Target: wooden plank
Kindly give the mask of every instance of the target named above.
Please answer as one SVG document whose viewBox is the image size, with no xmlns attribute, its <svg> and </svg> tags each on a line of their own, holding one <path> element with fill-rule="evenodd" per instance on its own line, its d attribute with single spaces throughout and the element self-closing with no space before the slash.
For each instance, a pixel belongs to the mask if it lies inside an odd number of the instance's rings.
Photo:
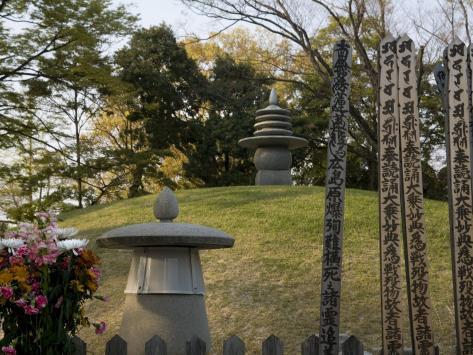
<svg viewBox="0 0 473 355">
<path fill-rule="evenodd" d="M 470 111 L 468 95 L 468 82 L 467 63 L 468 53 L 466 45 L 456 38 L 448 47 L 447 61 L 448 83 L 448 125 L 449 131 L 448 158 L 450 181 L 451 197 L 449 201 L 451 233 L 452 259 L 457 346 L 457 353 L 462 354 L 473 354 L 473 244 L 471 180 L 471 146 L 469 129 Z"/>
<path fill-rule="evenodd" d="M 424 202 L 422 176 L 420 140 L 420 127 L 418 109 L 418 102 L 415 45 L 408 36 L 404 34 L 397 42 L 397 61 L 398 69 L 400 140 L 401 156 L 402 213 L 404 237 L 404 254 L 405 258 L 411 337 L 412 346 L 416 354 L 434 354 L 434 348 L 431 315 L 431 301 L 429 289 L 429 264 L 428 260 L 424 218 Z"/>
<path fill-rule="evenodd" d="M 232 336 L 226 340 L 223 345 L 223 355 L 244 355 L 245 353 L 245 345 L 243 341 L 237 336 Z"/>
<path fill-rule="evenodd" d="M 274 335 L 271 335 L 263 342 L 262 347 L 262 354 L 265 355 L 283 355 L 283 344 L 279 338 Z"/>
<path fill-rule="evenodd" d="M 74 336 L 72 339 L 72 342 L 74 346 L 74 355 L 86 355 L 87 351 L 87 346 L 85 342 L 80 338 L 78 336 Z"/>
<path fill-rule="evenodd" d="M 342 355 L 362 355 L 364 354 L 364 350 L 363 345 L 356 337 L 352 335 L 349 338 L 345 340 L 342 346 Z"/>
<path fill-rule="evenodd" d="M 163 339 L 156 335 L 155 334 L 152 338 L 145 343 L 145 355 L 167 355 L 167 345 Z"/>
<path fill-rule="evenodd" d="M 205 355 L 206 353 L 206 343 L 202 339 L 197 336 L 193 336 L 190 340 L 186 342 L 186 354 L 189 355 Z"/>
<path fill-rule="evenodd" d="M 301 355 L 319 355 L 319 349 L 320 345 L 319 342 L 319 338 L 315 335 L 310 335 L 301 345 Z"/>
<path fill-rule="evenodd" d="M 126 341 L 122 339 L 119 335 L 115 335 L 108 342 L 107 341 L 105 354 L 108 355 L 127 355 L 127 345 Z"/>
<path fill-rule="evenodd" d="M 347 119 L 349 115 L 349 97 L 351 73 L 352 50 L 346 41 L 342 40 L 334 44 L 333 67 L 334 76 L 332 81 L 331 118 L 329 124 L 329 137 L 327 147 L 327 171 L 325 204 L 324 237 L 322 276 L 322 283 L 320 309 L 320 354 L 339 355 L 340 304 L 343 235 L 344 213 L 344 203 L 346 172 L 347 130 Z"/>
<path fill-rule="evenodd" d="M 379 204 L 381 291 L 383 352 L 386 354 L 401 355 L 403 350 L 401 288 L 401 228 L 400 209 L 401 205 L 400 196 L 400 157 L 398 97 L 398 78 L 396 54 L 396 41 L 390 34 L 380 42 L 380 80 L 378 100 L 378 138 L 379 152 L 378 156 L 379 180 Z"/>
</svg>

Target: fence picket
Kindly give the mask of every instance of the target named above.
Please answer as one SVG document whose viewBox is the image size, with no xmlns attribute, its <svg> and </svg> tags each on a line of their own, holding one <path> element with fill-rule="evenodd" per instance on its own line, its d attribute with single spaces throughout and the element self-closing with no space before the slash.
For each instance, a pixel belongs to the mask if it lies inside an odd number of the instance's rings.
<svg viewBox="0 0 473 355">
<path fill-rule="evenodd" d="M 190 340 L 186 342 L 186 354 L 189 355 L 205 355 L 206 353 L 206 344 L 202 339 L 197 336 L 193 336 Z"/>
<path fill-rule="evenodd" d="M 151 339 L 146 342 L 145 347 L 145 355 L 167 355 L 167 345 L 165 341 L 157 335 L 154 335 Z"/>
<path fill-rule="evenodd" d="M 271 335 L 263 342 L 262 347 L 262 354 L 265 355 L 283 355 L 283 344 L 281 340 L 276 336 L 275 335 Z"/>
<path fill-rule="evenodd" d="M 243 341 L 237 336 L 231 336 L 231 337 L 227 339 L 224 343 L 223 348 L 223 355 L 244 355 L 245 353 L 245 345 Z"/>
<path fill-rule="evenodd" d="M 86 351 L 87 347 L 86 343 L 80 338 L 78 336 L 74 336 L 72 339 L 72 342 L 74 346 L 74 355 L 86 355 Z"/>
<path fill-rule="evenodd" d="M 127 355 L 127 342 L 118 335 L 115 335 L 107 342 L 106 346 L 106 350 L 105 354 L 108 355 Z"/>
<path fill-rule="evenodd" d="M 319 338 L 315 335 L 310 335 L 301 345 L 301 355 L 319 355 Z"/>
<path fill-rule="evenodd" d="M 352 335 L 346 340 L 344 342 L 342 346 L 342 355 L 363 355 L 364 353 L 363 345 L 362 344 L 356 337 Z"/>
</svg>

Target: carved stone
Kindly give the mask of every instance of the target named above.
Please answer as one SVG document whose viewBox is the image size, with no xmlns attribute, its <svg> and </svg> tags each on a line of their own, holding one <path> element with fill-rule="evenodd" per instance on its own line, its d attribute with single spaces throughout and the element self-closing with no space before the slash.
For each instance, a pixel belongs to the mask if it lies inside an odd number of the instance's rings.
<svg viewBox="0 0 473 355">
<path fill-rule="evenodd" d="M 178 216 L 179 210 L 177 199 L 171 189 L 164 189 L 158 198 L 154 208 L 155 215 L 161 223 L 149 223 L 126 226 L 109 231 L 97 239 L 98 246 L 108 248 L 133 249 L 133 256 L 125 292 L 126 296 L 120 334 L 128 344 L 128 354 L 144 354 L 146 341 L 157 333 L 166 342 L 168 355 L 181 355 L 186 353 L 186 342 L 195 335 L 207 342 L 207 349 L 210 349 L 210 336 L 204 298 L 205 289 L 198 249 L 225 248 L 233 246 L 234 239 L 221 231 L 211 228 L 197 225 L 171 222 Z"/>
<path fill-rule="evenodd" d="M 290 112 L 278 106 L 276 91 L 273 88 L 269 100 L 269 106 L 257 112 L 256 122 L 254 126 L 256 130 L 253 137 L 244 138 L 239 141 L 239 145 L 243 147 L 255 150 L 254 161 L 257 171 L 255 185 L 292 185 L 292 180 L 290 172 L 292 164 L 292 155 L 290 150 L 305 147 L 309 143 L 305 139 L 293 136 L 290 120 Z"/>
</svg>

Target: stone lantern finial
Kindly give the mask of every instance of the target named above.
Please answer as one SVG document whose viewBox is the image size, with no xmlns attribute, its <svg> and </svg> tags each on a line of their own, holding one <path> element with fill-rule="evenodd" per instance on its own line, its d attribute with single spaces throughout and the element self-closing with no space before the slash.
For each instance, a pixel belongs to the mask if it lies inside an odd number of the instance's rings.
<svg viewBox="0 0 473 355">
<path fill-rule="evenodd" d="M 269 98 L 269 104 L 277 106 L 278 104 L 278 97 L 275 88 L 272 88 Z"/>
<path fill-rule="evenodd" d="M 177 199 L 173 191 L 169 187 L 165 187 L 158 196 L 156 200 L 153 208 L 155 217 L 161 221 L 159 222 L 171 222 L 178 216 L 179 212 L 179 208 Z"/>
</svg>

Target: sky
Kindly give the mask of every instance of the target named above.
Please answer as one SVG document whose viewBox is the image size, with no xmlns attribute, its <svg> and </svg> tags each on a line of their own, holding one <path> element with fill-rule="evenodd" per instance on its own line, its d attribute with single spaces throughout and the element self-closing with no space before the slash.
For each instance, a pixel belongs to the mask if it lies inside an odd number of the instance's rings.
<svg viewBox="0 0 473 355">
<path fill-rule="evenodd" d="M 114 4 L 129 4 L 129 11 L 140 16 L 140 24 L 145 27 L 154 25 L 158 25 L 162 22 L 165 22 L 172 27 L 178 37 L 185 36 L 191 34 L 195 34 L 203 37 L 213 30 L 219 28 L 219 24 L 212 20 L 195 14 L 188 9 L 178 0 L 132 0 L 128 1 L 118 0 L 114 0 Z"/>
</svg>

